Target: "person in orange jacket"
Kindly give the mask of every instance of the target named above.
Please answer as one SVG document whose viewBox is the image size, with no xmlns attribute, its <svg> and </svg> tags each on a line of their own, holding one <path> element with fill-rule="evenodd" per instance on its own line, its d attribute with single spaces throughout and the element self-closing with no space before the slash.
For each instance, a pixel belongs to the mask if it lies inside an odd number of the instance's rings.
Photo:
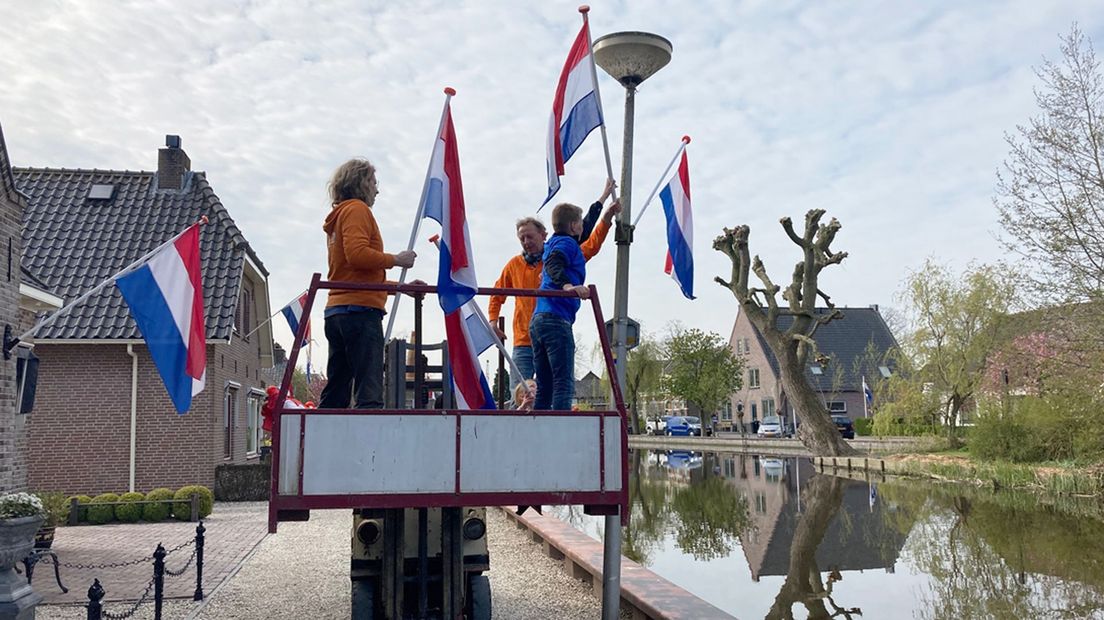
<svg viewBox="0 0 1104 620">
<path fill-rule="evenodd" d="M 516 233 L 523 252 L 507 262 L 494 286 L 500 288 L 539 289 L 543 267 L 542 258 L 547 232 L 543 223 L 535 217 L 525 217 L 516 222 Z M 512 323 L 513 345 L 512 354 L 515 364 L 524 377 L 511 376 L 511 390 L 524 379 L 532 379 L 534 375 L 533 352 L 529 329 L 537 298 L 533 297 L 515 297 Z M 603 204 L 612 194 L 615 185 L 612 179 L 608 179 L 599 200 L 591 205 L 584 221 L 581 249 L 584 258 L 588 261 L 598 254 L 609 232 L 614 217 L 621 212 L 621 204 L 616 200 L 602 213 Z M 488 310 L 489 321 L 499 338 L 506 342 L 506 334 L 496 326 L 507 297 L 499 295 L 491 297 Z"/>
<path fill-rule="evenodd" d="M 383 408 L 384 338 L 382 321 L 388 296 L 387 292 L 330 289 L 325 314 L 325 333 L 329 346 L 327 369 L 328 382 L 320 397 L 319 408 L 349 408 L 351 394 L 355 393 L 354 408 Z M 374 166 L 367 159 L 352 159 L 341 165 L 335 172 L 329 184 L 332 207 L 322 227 L 328 237 L 328 280 L 364 283 L 384 283 L 387 268 L 413 266 L 417 254 L 408 250 L 392 254 L 386 253 L 373 208 L 379 190 Z"/>
</svg>

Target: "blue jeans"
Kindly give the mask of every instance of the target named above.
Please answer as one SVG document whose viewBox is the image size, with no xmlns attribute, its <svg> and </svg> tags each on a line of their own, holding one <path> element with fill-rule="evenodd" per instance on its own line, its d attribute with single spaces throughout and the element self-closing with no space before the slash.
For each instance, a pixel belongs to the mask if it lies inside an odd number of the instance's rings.
<svg viewBox="0 0 1104 620">
<path fill-rule="evenodd" d="M 512 357 L 517 368 L 521 373 L 520 377 L 511 371 L 511 392 L 524 379 L 532 379 L 534 375 L 534 369 L 533 346 L 514 346 L 512 352 Z"/>
<path fill-rule="evenodd" d="M 530 325 L 537 389 L 534 410 L 571 410 L 574 393 L 574 363 L 575 347 L 572 324 L 550 313 L 539 313 L 534 316 Z"/>
</svg>

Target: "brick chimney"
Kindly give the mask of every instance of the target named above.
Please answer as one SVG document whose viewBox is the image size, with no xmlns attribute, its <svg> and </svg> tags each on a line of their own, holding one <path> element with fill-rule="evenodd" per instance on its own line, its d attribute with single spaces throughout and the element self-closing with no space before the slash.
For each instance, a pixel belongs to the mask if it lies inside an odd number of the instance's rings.
<svg viewBox="0 0 1104 620">
<path fill-rule="evenodd" d="M 162 190 L 178 190 L 182 188 L 184 180 L 184 174 L 190 170 L 190 159 L 181 147 L 181 138 L 176 135 L 166 135 L 165 143 L 167 147 L 159 149 L 157 174 L 158 188 Z"/>
</svg>

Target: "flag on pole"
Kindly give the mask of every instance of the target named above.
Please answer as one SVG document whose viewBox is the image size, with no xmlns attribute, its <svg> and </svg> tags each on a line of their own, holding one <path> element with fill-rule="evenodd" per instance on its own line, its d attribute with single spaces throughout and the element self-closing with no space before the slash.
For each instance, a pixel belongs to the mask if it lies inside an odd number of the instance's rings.
<svg viewBox="0 0 1104 620">
<path fill-rule="evenodd" d="M 441 223 L 442 231 L 437 243 L 440 255 L 438 279 L 438 299 L 444 313 L 450 367 L 459 407 L 463 409 L 495 409 L 495 403 L 487 380 L 479 364 L 478 355 L 487 347 L 479 348 L 486 336 L 474 336 L 467 319 L 474 314 L 470 309 L 466 314 L 464 309 L 474 298 L 477 287 L 466 217 L 456 139 L 450 107 L 446 106 L 445 119 L 431 158 L 429 187 L 423 207 L 425 215 Z"/>
<path fill-rule="evenodd" d="M 198 223 L 154 252 L 149 260 L 136 269 L 116 278 L 116 283 L 144 339 L 176 410 L 180 414 L 187 412 L 194 396 L 202 391 L 205 385 L 206 336 Z"/>
<path fill-rule="evenodd" d="M 589 42 L 588 22 L 585 21 L 572 46 L 562 70 L 556 90 L 548 127 L 546 164 L 548 180 L 548 194 L 543 204 L 547 204 L 560 188 L 559 176 L 564 175 L 564 165 L 593 130 L 604 123 L 594 78 L 592 51 Z"/>
<path fill-rule="evenodd" d="M 294 337 L 298 333 L 301 321 L 303 321 L 303 313 L 306 303 L 308 292 L 303 293 L 281 309 L 280 311 L 288 322 L 289 326 Z M 301 345 L 306 346 L 310 340 L 310 318 L 308 315 L 305 320 L 307 324 L 303 339 Z"/>
<path fill-rule="evenodd" d="M 862 388 L 865 400 L 867 406 L 871 405 L 873 401 L 873 393 L 871 389 L 865 381 L 865 375 L 862 378 Z"/>
<path fill-rule="evenodd" d="M 693 224 L 691 206 L 690 184 L 687 154 L 684 150 L 676 173 L 659 194 L 665 211 L 668 249 L 664 271 L 676 281 L 685 297 L 693 300 L 693 278 L 694 270 L 692 249 L 693 245 Z"/>
<path fill-rule="evenodd" d="M 450 106 L 446 106 L 444 122 L 433 151 L 430 164 L 428 189 L 423 207 L 425 216 L 435 220 L 441 225 L 438 297 L 443 310 L 447 314 L 457 310 L 474 297 L 477 287 L 466 220 L 462 185 L 456 141 Z"/>
</svg>

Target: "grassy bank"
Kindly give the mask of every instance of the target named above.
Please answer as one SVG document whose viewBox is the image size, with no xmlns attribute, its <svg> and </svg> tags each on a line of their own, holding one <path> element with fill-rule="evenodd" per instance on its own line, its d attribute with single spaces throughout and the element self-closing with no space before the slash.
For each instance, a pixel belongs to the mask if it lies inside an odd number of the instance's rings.
<svg viewBox="0 0 1104 620">
<path fill-rule="evenodd" d="M 1078 467 L 1059 463 L 1029 464 L 973 460 L 961 451 L 939 453 L 899 455 L 887 458 L 887 463 L 894 463 L 894 473 L 928 477 L 940 480 L 966 483 L 998 489 L 1016 489 L 1036 491 L 1065 496 L 1104 498 L 1104 466 Z"/>
</svg>

